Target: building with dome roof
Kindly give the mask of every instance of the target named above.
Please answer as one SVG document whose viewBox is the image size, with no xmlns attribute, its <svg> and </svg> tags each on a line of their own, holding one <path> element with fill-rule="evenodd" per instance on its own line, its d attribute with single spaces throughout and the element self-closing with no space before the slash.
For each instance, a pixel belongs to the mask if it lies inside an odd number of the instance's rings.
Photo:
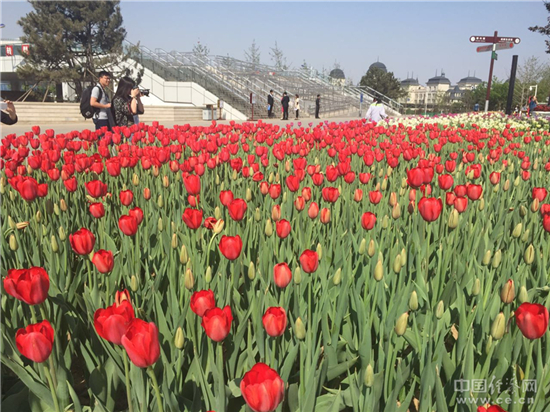
<svg viewBox="0 0 550 412">
<path fill-rule="evenodd" d="M 467 90 L 472 90 L 474 89 L 482 83 L 482 80 L 474 76 L 467 75 L 469 76 L 462 79 L 458 82 L 458 86 L 462 89 Z"/>
<path fill-rule="evenodd" d="M 373 63 L 369 66 L 369 70 L 375 68 L 377 68 L 383 70 L 385 72 L 387 72 L 387 68 L 386 68 L 385 64 L 382 63 L 378 61 Z"/>
<path fill-rule="evenodd" d="M 339 68 L 335 68 L 329 73 L 329 77 L 332 84 L 340 86 L 345 86 L 346 77 L 345 76 L 344 71 Z"/>
<path fill-rule="evenodd" d="M 418 105 L 423 106 L 425 97 L 425 86 L 420 85 L 418 79 L 411 76 L 400 82 L 401 88 L 408 92 L 408 95 L 398 100 L 400 103 L 408 105 Z"/>
</svg>

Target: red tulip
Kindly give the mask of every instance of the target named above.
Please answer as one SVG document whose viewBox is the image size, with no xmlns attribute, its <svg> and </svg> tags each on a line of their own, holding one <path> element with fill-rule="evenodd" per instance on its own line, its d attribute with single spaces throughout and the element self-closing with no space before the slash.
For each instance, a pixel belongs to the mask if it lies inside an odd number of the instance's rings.
<svg viewBox="0 0 550 412">
<path fill-rule="evenodd" d="M 70 244 L 74 252 L 80 255 L 87 255 L 93 250 L 95 243 L 96 239 L 92 232 L 85 228 L 82 228 L 73 234 L 69 235 Z"/>
<path fill-rule="evenodd" d="M 291 175 L 286 178 L 286 184 L 289 189 L 291 192 L 295 192 L 299 189 L 300 183 L 300 181 L 298 177 L 293 175 Z"/>
<path fill-rule="evenodd" d="M 294 205 L 297 211 L 302 211 L 305 207 L 305 200 L 303 196 L 299 196 L 295 199 L 294 204 Z"/>
<path fill-rule="evenodd" d="M 281 307 L 269 307 L 261 319 L 267 334 L 272 337 L 275 337 L 283 335 L 287 325 L 287 318 L 286 311 Z"/>
<path fill-rule="evenodd" d="M 382 196 L 381 192 L 377 190 L 378 191 L 373 191 L 369 192 L 369 199 L 372 204 L 377 204 L 381 201 L 382 197 Z"/>
<path fill-rule="evenodd" d="M 129 206 L 132 203 L 133 199 L 133 192 L 130 190 L 123 190 L 125 191 L 121 191 L 119 195 L 121 203 L 125 206 Z"/>
<path fill-rule="evenodd" d="M 242 220 L 247 209 L 247 204 L 245 200 L 241 199 L 234 199 L 227 207 L 230 216 L 233 220 L 238 221 Z"/>
<path fill-rule="evenodd" d="M 538 202 L 543 202 L 547 195 L 547 190 L 544 188 L 540 187 L 536 187 L 532 189 L 532 197 L 533 199 L 537 199 L 540 201 Z"/>
<path fill-rule="evenodd" d="M 38 184 L 38 188 L 37 195 L 41 198 L 47 196 L 48 190 L 48 185 L 45 183 L 41 183 L 43 184 Z"/>
<path fill-rule="evenodd" d="M 101 203 L 94 203 L 90 204 L 89 209 L 90 212 L 94 218 L 102 218 L 105 214 L 105 209 L 103 204 Z"/>
<path fill-rule="evenodd" d="M 365 212 L 362 216 L 361 220 L 361 224 L 364 230 L 369 230 L 373 229 L 377 219 L 375 214 L 370 212 Z"/>
<path fill-rule="evenodd" d="M 242 248 L 242 241 L 240 235 L 233 236 L 229 236 L 223 235 L 220 240 L 219 245 L 219 249 L 223 256 L 230 260 L 234 260 L 238 258 L 241 252 Z"/>
<path fill-rule="evenodd" d="M 113 253 L 110 251 L 103 250 L 99 250 L 93 254 L 92 262 L 96 268 L 100 273 L 106 274 L 111 272 L 114 266 L 114 262 Z"/>
<path fill-rule="evenodd" d="M 326 187 L 322 189 L 322 196 L 325 201 L 333 203 L 336 202 L 340 194 L 338 188 L 332 187 Z"/>
<path fill-rule="evenodd" d="M 466 185 L 458 185 L 454 187 L 454 192 L 456 196 L 461 197 L 467 196 L 467 189 Z"/>
<path fill-rule="evenodd" d="M 441 213 L 443 205 L 441 199 L 437 198 L 429 198 L 423 197 L 418 204 L 418 209 L 422 217 L 425 221 L 432 222 L 438 219 Z"/>
<path fill-rule="evenodd" d="M 182 216 L 182 219 L 187 226 L 191 229 L 195 230 L 200 227 L 202 222 L 203 216 L 203 211 L 201 210 L 186 208 Z"/>
<path fill-rule="evenodd" d="M 491 183 L 494 185 L 498 184 L 500 182 L 500 178 L 501 176 L 499 172 L 492 172 L 489 177 Z"/>
<path fill-rule="evenodd" d="M 330 210 L 327 208 L 322 208 L 320 212 L 320 219 L 321 223 L 326 224 L 327 224 L 330 222 L 331 214 Z"/>
<path fill-rule="evenodd" d="M 219 196 L 221 204 L 227 207 L 233 201 L 234 197 L 234 196 L 231 190 L 227 190 L 225 191 L 221 191 Z"/>
<path fill-rule="evenodd" d="M 208 230 L 212 230 L 214 229 L 214 225 L 217 223 L 217 219 L 213 217 L 209 217 L 205 219 L 204 223 L 204 227 L 208 229 Z"/>
<path fill-rule="evenodd" d="M 292 278 L 292 273 L 287 263 L 280 263 L 275 265 L 273 271 L 274 277 L 274 281 L 277 286 L 281 288 L 285 288 L 290 282 Z"/>
<path fill-rule="evenodd" d="M 532 304 L 528 302 L 521 304 L 515 312 L 516 323 L 524 336 L 532 340 L 542 337 L 548 329 L 549 317 L 548 309 L 544 306 L 539 304 Z"/>
<path fill-rule="evenodd" d="M 198 195 L 200 192 L 200 185 L 201 187 L 200 177 L 196 175 L 188 175 L 182 180 L 184 181 L 184 185 L 189 195 Z"/>
<path fill-rule="evenodd" d="M 22 355 L 35 362 L 41 363 L 48 359 L 53 348 L 54 336 L 54 331 L 49 321 L 43 320 L 42 322 L 35 324 L 30 324 L 25 328 L 19 329 L 16 333 L 15 340 L 17 348 Z"/>
<path fill-rule="evenodd" d="M 468 184 L 466 188 L 467 190 L 467 195 L 470 200 L 478 200 L 481 196 L 483 190 L 481 185 L 472 184 Z"/>
<path fill-rule="evenodd" d="M 363 191 L 360 189 L 356 189 L 354 193 L 354 201 L 357 202 L 361 202 L 363 198 Z"/>
<path fill-rule="evenodd" d="M 153 323 L 148 323 L 140 319 L 133 319 L 124 335 L 122 336 L 121 343 L 126 350 L 131 361 L 138 367 L 145 368 L 154 364 L 160 356 L 160 347 L 158 339 L 158 327 Z"/>
<path fill-rule="evenodd" d="M 460 213 L 462 213 L 466 210 L 468 203 L 468 198 L 466 197 L 456 197 L 453 204 L 455 209 Z"/>
<path fill-rule="evenodd" d="M 319 265 L 319 258 L 317 252 L 310 250 L 305 250 L 299 258 L 302 270 L 307 273 L 312 273 L 316 271 Z"/>
<path fill-rule="evenodd" d="M 304 187 L 302 190 L 302 195 L 305 201 L 308 202 L 310 201 L 312 196 L 312 192 L 310 187 Z"/>
<path fill-rule="evenodd" d="M 149 188 L 144 188 L 143 191 L 143 196 L 145 200 L 149 200 L 151 197 L 151 193 Z"/>
<path fill-rule="evenodd" d="M 138 207 L 136 207 L 130 210 L 129 211 L 129 215 L 134 217 L 136 220 L 138 225 L 142 222 L 144 217 L 144 213 L 142 209 Z"/>
<path fill-rule="evenodd" d="M 94 198 L 99 198 L 105 196 L 107 193 L 107 185 L 104 183 L 98 180 L 94 180 L 85 184 L 86 189 L 89 195 Z"/>
<path fill-rule="evenodd" d="M 217 342 L 224 340 L 231 330 L 231 324 L 233 319 L 230 306 L 226 306 L 223 310 L 217 307 L 207 310 L 203 315 L 201 325 L 204 329 L 208 337 L 214 341 Z"/>
<path fill-rule="evenodd" d="M 449 206 L 454 205 L 454 203 L 457 197 L 454 193 L 450 192 L 447 192 L 446 195 L 446 204 Z"/>
<path fill-rule="evenodd" d="M 35 200 L 38 195 L 39 186 L 35 179 L 27 177 L 25 177 L 23 181 L 18 185 L 17 189 L 23 199 L 29 202 Z"/>
<path fill-rule="evenodd" d="M 312 202 L 309 207 L 308 210 L 308 214 L 309 218 L 314 219 L 316 218 L 319 212 L 319 208 L 316 202 Z"/>
<path fill-rule="evenodd" d="M 68 192 L 72 192 L 76 191 L 77 187 L 77 181 L 75 177 L 72 177 L 62 181 L 65 187 Z"/>
<path fill-rule="evenodd" d="M 132 236 L 136 234 L 138 228 L 138 224 L 137 220 L 134 216 L 128 215 L 124 215 L 119 218 L 118 224 L 119 228 L 124 234 L 128 236 Z"/>
<path fill-rule="evenodd" d="M 283 219 L 282 220 L 278 220 L 276 223 L 276 232 L 278 236 L 282 239 L 286 238 L 289 234 L 291 231 L 291 226 L 290 224 L 287 220 Z"/>
<path fill-rule="evenodd" d="M 249 372 L 246 373 L 241 381 L 240 386 L 241 392 L 248 406 L 255 412 L 271 412 L 275 411 L 284 398 L 284 383 L 276 371 L 270 368 L 265 363 L 256 363 Z"/>
<path fill-rule="evenodd" d="M 127 289 L 125 289 L 121 291 L 119 290 L 117 290 L 115 294 L 115 305 L 118 307 L 122 302 L 127 301 L 131 304 L 131 300 L 130 295 Z"/>
<path fill-rule="evenodd" d="M 497 405 L 491 405 L 487 404 L 484 406 L 480 406 L 477 408 L 477 412 L 506 412 L 504 409 Z"/>
<path fill-rule="evenodd" d="M 440 175 L 438 178 L 439 187 L 443 190 L 446 191 L 450 189 L 453 185 L 454 184 L 454 180 L 452 176 L 450 175 Z"/>
<path fill-rule="evenodd" d="M 193 293 L 190 300 L 190 307 L 192 311 L 200 317 L 203 317 L 204 313 L 208 310 L 213 309 L 216 305 L 214 294 L 212 290 L 202 290 Z"/>
<path fill-rule="evenodd" d="M 418 188 L 422 185 L 424 184 L 425 178 L 423 169 L 419 167 L 415 167 L 407 171 L 407 182 L 411 188 Z"/>
<path fill-rule="evenodd" d="M 543 220 L 542 224 L 545 231 L 549 233 L 550 233 L 550 214 L 548 214 L 543 216 Z"/>
<path fill-rule="evenodd" d="M 32 267 L 29 269 L 9 269 L 7 276 L 4 280 L 4 288 L 8 294 L 30 305 L 42 304 L 47 299 L 50 284 L 49 277 L 45 269 L 38 267 Z"/>
<path fill-rule="evenodd" d="M 281 192 L 281 188 L 280 184 L 272 184 L 269 188 L 269 193 L 270 197 L 274 200 L 278 198 L 280 196 Z"/>
<path fill-rule="evenodd" d="M 98 309 L 94 314 L 94 326 L 98 335 L 108 341 L 117 345 L 121 345 L 122 336 L 125 334 L 135 317 L 133 308 L 129 300 L 124 300 L 118 304 L 115 303 L 105 309 Z"/>
</svg>

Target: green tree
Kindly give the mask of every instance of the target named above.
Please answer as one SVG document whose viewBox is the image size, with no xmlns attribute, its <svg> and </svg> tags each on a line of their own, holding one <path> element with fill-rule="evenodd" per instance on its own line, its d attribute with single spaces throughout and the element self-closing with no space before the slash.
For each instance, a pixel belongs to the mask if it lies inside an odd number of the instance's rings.
<svg viewBox="0 0 550 412">
<path fill-rule="evenodd" d="M 258 46 L 256 44 L 255 39 L 254 39 L 250 47 L 245 53 L 246 61 L 250 62 L 252 65 L 253 70 L 255 70 L 256 66 L 260 64 L 260 50 Z"/>
<path fill-rule="evenodd" d="M 283 52 L 278 46 L 277 42 L 275 42 L 275 47 L 271 48 L 269 53 L 271 57 L 271 59 L 274 63 L 276 69 L 280 71 L 284 71 L 288 69 L 288 67 L 286 59 Z"/>
<path fill-rule="evenodd" d="M 110 70 L 115 75 L 128 75 L 134 70 L 130 69 L 121 70 L 117 68 L 120 63 L 126 60 L 129 54 L 124 54 L 123 43 L 127 32 L 122 26 L 123 21 L 119 5 L 120 1 L 116 1 L 29 1 L 34 9 L 18 21 L 24 33 L 22 40 L 31 45 L 29 55 L 25 60 L 25 64 L 18 67 L 17 72 L 21 78 L 37 81 L 52 81 L 57 83 L 59 89 L 62 82 L 67 82 L 75 91 L 79 98 L 85 83 L 93 83 L 99 70 Z M 143 72 L 141 70 L 138 74 L 138 83 Z"/>
<path fill-rule="evenodd" d="M 489 111 L 505 111 L 508 95 L 509 81 L 502 81 L 495 77 L 493 77 L 489 102 Z M 479 104 L 480 111 L 484 110 L 487 88 L 487 83 L 483 82 L 473 90 L 469 90 L 464 94 L 463 101 L 467 111 L 472 111 L 475 104 Z"/>
<path fill-rule="evenodd" d="M 193 47 L 192 51 L 196 56 L 201 57 L 207 57 L 210 52 L 209 48 L 205 45 L 200 43 L 200 39 Z"/>
<path fill-rule="evenodd" d="M 407 95 L 407 92 L 401 88 L 400 83 L 394 76 L 392 72 L 385 72 L 384 70 L 375 67 L 368 70 L 366 74 L 361 79 L 359 85 L 369 87 L 386 96 L 396 100 Z"/>
<path fill-rule="evenodd" d="M 530 31 L 539 33 L 548 37 L 550 37 L 550 19 L 548 19 L 549 23 L 545 26 L 535 26 L 529 27 Z M 545 41 L 546 45 L 547 49 L 546 48 L 546 53 L 550 53 L 550 40 Z M 550 14 L 550 3 L 545 1 L 544 5 L 548 13 L 549 12 Z"/>
</svg>

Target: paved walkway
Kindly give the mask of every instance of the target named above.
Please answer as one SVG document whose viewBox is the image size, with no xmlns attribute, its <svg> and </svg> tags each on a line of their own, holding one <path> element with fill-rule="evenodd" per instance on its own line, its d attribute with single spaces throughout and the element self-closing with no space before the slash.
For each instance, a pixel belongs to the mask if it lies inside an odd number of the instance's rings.
<svg viewBox="0 0 550 412">
<path fill-rule="evenodd" d="M 53 129 L 57 133 L 66 133 L 72 131 L 80 131 L 86 129 L 94 130 L 94 124 L 90 121 L 82 121 L 84 122 L 64 123 L 51 124 L 45 123 L 40 124 L 42 133 L 48 129 Z M 262 123 L 270 123 L 285 126 L 290 123 L 295 126 L 299 123 L 303 126 L 307 126 L 311 123 L 316 126 L 319 122 L 329 121 L 327 122 L 343 122 L 360 119 L 358 117 L 338 117 L 334 118 L 321 119 L 307 118 L 298 121 L 292 120 L 285 121 L 278 119 L 262 119 Z M 14 133 L 20 135 L 32 130 L 33 123 L 18 122 L 17 124 L 10 126 L 1 124 L 1 137 Z M 188 123 L 192 126 L 207 126 L 211 124 L 211 121 L 192 121 Z M 220 124 L 229 124 L 229 120 L 216 121 Z M 164 124 L 168 127 L 172 127 L 174 124 Z"/>
</svg>

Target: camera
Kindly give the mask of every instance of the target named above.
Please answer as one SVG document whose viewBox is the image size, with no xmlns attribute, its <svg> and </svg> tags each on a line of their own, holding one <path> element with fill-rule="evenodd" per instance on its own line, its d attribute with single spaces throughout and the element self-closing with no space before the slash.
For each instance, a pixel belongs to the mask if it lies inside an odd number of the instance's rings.
<svg viewBox="0 0 550 412">
<path fill-rule="evenodd" d="M 139 89 L 139 87 L 138 86 L 134 86 L 133 89 L 138 89 L 140 90 L 140 94 L 143 96 L 149 96 L 150 90 L 151 89 Z"/>
</svg>

